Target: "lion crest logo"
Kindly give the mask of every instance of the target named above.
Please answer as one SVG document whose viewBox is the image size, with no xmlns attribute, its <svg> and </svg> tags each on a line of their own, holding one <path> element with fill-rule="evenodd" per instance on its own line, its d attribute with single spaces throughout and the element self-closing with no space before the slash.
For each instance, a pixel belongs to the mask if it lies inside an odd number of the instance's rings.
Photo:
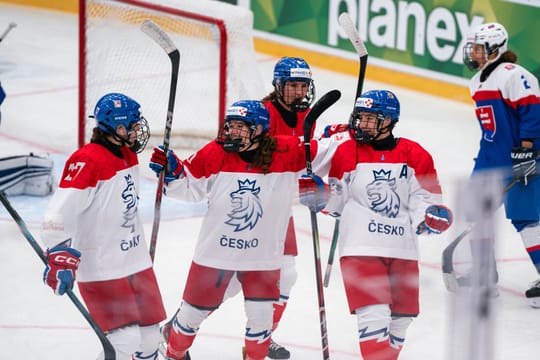
<svg viewBox="0 0 540 360">
<path fill-rule="evenodd" d="M 396 178 L 390 178 L 391 174 L 391 171 L 385 171 L 382 169 L 379 171 L 373 171 L 374 181 L 367 185 L 367 193 L 370 204 L 370 208 L 375 212 L 390 218 L 394 218 L 398 215 L 400 206 L 400 199 L 398 195 L 395 191 L 396 185 Z"/>
<path fill-rule="evenodd" d="M 133 179 L 131 175 L 128 175 L 123 178 L 126 182 L 126 185 L 121 195 L 125 208 L 123 212 L 124 221 L 121 227 L 130 228 L 132 233 L 135 231 L 135 220 L 137 215 L 137 211 L 138 199 L 135 188 L 135 184 Z"/>
<path fill-rule="evenodd" d="M 260 191 L 260 187 L 256 187 L 256 181 L 251 181 L 247 180 L 238 180 L 238 190 L 230 193 L 232 210 L 226 215 L 230 218 L 225 223 L 234 227 L 234 231 L 237 232 L 247 229 L 251 230 L 255 227 L 258 221 L 263 216 L 263 210 L 258 195 Z"/>
</svg>

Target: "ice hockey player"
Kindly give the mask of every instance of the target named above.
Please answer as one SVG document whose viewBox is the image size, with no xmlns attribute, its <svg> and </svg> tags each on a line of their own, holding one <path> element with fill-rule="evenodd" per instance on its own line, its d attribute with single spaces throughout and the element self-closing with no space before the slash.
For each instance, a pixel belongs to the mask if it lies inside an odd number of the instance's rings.
<svg viewBox="0 0 540 360">
<path fill-rule="evenodd" d="M 417 143 L 408 139 L 395 137 L 392 132 L 400 117 L 400 104 L 395 94 L 387 90 L 372 90 L 364 93 L 357 99 L 349 124 L 351 138 L 341 143 L 332 158 L 329 176 L 330 198 L 324 210 L 333 216 L 340 217 L 340 231 L 338 240 L 341 270 L 350 313 L 355 315 L 357 320 L 359 348 L 363 359 L 370 360 L 379 359 L 396 360 L 405 341 L 407 329 L 419 312 L 418 234 L 439 234 L 449 228 L 452 222 L 452 212 L 442 204 L 441 189 L 431 155 Z M 303 204 L 305 184 L 300 184 L 300 199 Z"/>
<path fill-rule="evenodd" d="M 127 95 L 110 92 L 97 101 L 94 111 L 96 123 L 90 142 L 74 152 L 66 162 L 59 185 L 50 202 L 43 218 L 42 240 L 47 247 L 47 264 L 43 277 L 44 282 L 54 290 L 55 294 L 62 295 L 72 287 L 76 278 L 79 290 L 90 314 L 113 345 L 117 360 L 157 359 L 160 339 L 159 323 L 167 317 L 145 239 L 143 225 L 138 211 L 139 193 L 139 166 L 137 153 L 143 150 L 149 138 L 148 123 L 141 113 L 139 104 Z M 102 353 L 97 359 L 103 359 Z"/>
<path fill-rule="evenodd" d="M 202 224 L 195 252 L 186 283 L 180 308 L 175 317 L 168 339 L 166 355 L 171 360 L 190 359 L 189 350 L 203 321 L 220 306 L 231 278 L 236 277 L 241 283 L 247 317 L 245 337 L 245 360 L 262 360 L 267 357 L 273 325 L 274 304 L 280 297 L 279 283 L 285 237 L 289 221 L 293 196 L 276 196 L 275 189 L 279 188 L 283 194 L 294 194 L 297 188 L 297 180 L 305 169 L 306 161 L 303 143 L 297 136 L 269 136 L 270 115 L 263 103 L 255 100 L 239 100 L 227 109 L 224 126 L 217 140 L 209 143 L 185 161 L 179 160 L 171 149 L 166 155 L 161 147 L 155 148 L 149 165 L 158 175 L 168 163 L 165 179 L 167 196 L 193 201 L 200 201 L 208 197 L 209 207 Z M 314 154 L 320 150 L 316 141 L 312 141 L 311 148 Z M 319 154 L 312 161 L 317 162 Z"/>
<path fill-rule="evenodd" d="M 482 133 L 480 144 L 472 175 L 496 169 L 503 170 L 509 184 L 512 179 L 519 180 L 506 194 L 504 202 L 507 217 L 518 232 L 535 269 L 540 275 L 540 179 L 537 175 L 538 153 L 540 146 L 540 93 L 538 79 L 524 68 L 516 63 L 517 55 L 508 48 L 508 34 L 504 26 L 498 23 L 486 23 L 473 28 L 466 40 L 463 51 L 463 61 L 469 69 L 476 72 L 470 82 L 470 93 L 476 105 L 475 111 Z M 534 308 L 540 308 L 540 280 L 535 280 L 525 294 L 530 304 Z M 463 284 L 467 283 L 466 279 L 457 279 Z"/>
</svg>

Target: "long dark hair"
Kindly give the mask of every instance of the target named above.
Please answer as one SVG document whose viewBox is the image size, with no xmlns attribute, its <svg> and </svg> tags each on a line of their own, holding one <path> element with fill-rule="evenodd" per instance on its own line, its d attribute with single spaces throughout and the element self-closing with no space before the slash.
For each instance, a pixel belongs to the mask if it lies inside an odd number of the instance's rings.
<svg viewBox="0 0 540 360">
<path fill-rule="evenodd" d="M 264 174 L 268 173 L 268 170 L 270 166 L 272 161 L 273 153 L 277 148 L 277 142 L 275 138 L 271 136 L 267 135 L 263 136 L 257 149 L 253 161 L 253 165 L 257 167 L 261 167 Z"/>
</svg>

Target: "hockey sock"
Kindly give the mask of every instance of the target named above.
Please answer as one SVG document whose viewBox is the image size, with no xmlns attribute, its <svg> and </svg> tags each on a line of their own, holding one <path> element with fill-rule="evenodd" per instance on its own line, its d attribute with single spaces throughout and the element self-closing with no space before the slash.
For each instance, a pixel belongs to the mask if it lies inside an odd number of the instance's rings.
<svg viewBox="0 0 540 360">
<path fill-rule="evenodd" d="M 390 325 L 390 346 L 396 350 L 398 355 L 404 344 L 407 330 L 409 326 L 413 321 L 413 317 L 392 317 L 392 321 Z"/>
<path fill-rule="evenodd" d="M 540 225 L 536 224 L 535 226 L 529 226 L 524 228 L 520 233 L 523 243 L 530 258 L 538 273 L 540 274 Z"/>
<path fill-rule="evenodd" d="M 273 303 L 274 312 L 273 315 L 273 322 L 272 331 L 275 331 L 277 328 L 284 312 L 288 302 L 287 303 L 288 298 L 286 298 L 282 295 L 281 294 L 279 301 Z"/>
<path fill-rule="evenodd" d="M 397 359 L 398 353 L 395 349 L 390 346 L 390 338 L 389 325 L 391 321 L 390 310 L 388 304 L 377 304 L 359 308 L 355 312 L 357 317 L 359 348 L 364 360 L 392 360 Z"/>
<path fill-rule="evenodd" d="M 245 310 L 247 318 L 245 338 L 246 354 L 246 359 L 255 360 L 264 360 L 268 352 L 272 330 L 272 322 L 273 302 L 269 301 L 255 301 L 245 300 Z"/>
<path fill-rule="evenodd" d="M 181 359 L 186 355 L 187 351 L 191 346 L 199 330 L 200 324 L 209 316 L 210 311 L 206 310 L 202 310 L 195 307 L 184 301 L 181 305 L 180 310 L 174 319 L 173 318 L 172 328 L 169 335 L 169 339 L 167 349 L 167 355 L 177 359 Z"/>
</svg>

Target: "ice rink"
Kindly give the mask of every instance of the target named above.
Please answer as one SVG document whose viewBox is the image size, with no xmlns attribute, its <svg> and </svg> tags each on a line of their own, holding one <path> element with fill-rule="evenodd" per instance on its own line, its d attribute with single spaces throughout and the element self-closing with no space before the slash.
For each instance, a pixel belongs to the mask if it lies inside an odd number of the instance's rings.
<svg viewBox="0 0 540 360">
<path fill-rule="evenodd" d="M 12 21 L 18 25 L 0 44 L 0 80 L 8 96 L 2 106 L 2 121 L 0 125 L 0 157 L 30 153 L 49 154 L 55 162 L 55 173 L 59 173 L 67 156 L 76 148 L 77 86 L 77 16 L 67 14 L 0 4 L 0 32 Z M 43 266 L 9 215 L 0 207 L 2 295 L 0 299 L 0 359 L 50 360 L 63 359 L 93 360 L 101 347 L 97 337 L 67 297 L 57 297 L 41 281 Z M 457 184 L 468 177 L 478 145 L 479 133 L 472 106 L 370 81 L 368 68 L 364 89 L 388 88 L 396 93 L 401 103 L 401 117 L 394 134 L 417 141 L 433 154 L 448 203 L 459 217 L 460 206 L 455 200 Z M 495 359 L 531 360 L 538 352 L 536 342 L 540 333 L 540 311 L 529 308 L 523 293 L 537 276 L 517 235 L 499 210 L 497 214 L 497 258 L 500 296 L 494 300 L 494 317 Z M 421 255 L 421 315 L 411 324 L 400 360 L 450 360 L 451 348 L 463 346 L 463 339 L 452 339 L 450 330 L 456 315 L 452 310 L 454 295 L 447 293 L 442 280 L 440 259 L 443 248 L 465 228 L 459 221 L 442 236 L 423 236 L 419 239 Z M 298 280 L 293 290 L 288 307 L 273 338 L 290 349 L 293 359 L 322 359 L 310 217 L 307 208 L 295 204 L 294 211 L 299 249 L 297 260 Z M 155 266 L 168 315 L 172 315 L 178 307 L 205 205 L 180 203 L 164 197 Z M 192 359 L 240 360 L 245 321 L 241 296 L 227 302 L 204 323 L 191 351 Z M 328 339 L 332 359 L 359 359 L 355 318 L 348 313 L 337 258 L 329 286 L 325 291 Z M 356 88 L 356 78 L 312 66 L 318 97 L 332 89 L 339 89 L 343 93 L 341 100 L 321 117 L 317 130 L 327 123 L 347 122 Z M 151 150 L 150 145 L 140 157 L 143 180 L 141 192 L 142 213 L 149 239 L 152 227 L 156 180 L 147 166 Z M 48 198 L 20 196 L 9 198 L 38 240 L 40 219 Z M 334 220 L 318 215 L 322 265 L 325 270 Z M 257 62 L 268 90 L 271 86 L 272 69 L 277 58 L 258 53 Z M 182 149 L 177 152 L 184 157 L 193 151 Z M 176 109 L 175 119 L 181 119 L 181 109 Z M 165 121 L 165 108 L 163 118 L 149 121 Z M 467 249 L 461 249 L 464 260 Z"/>
</svg>

